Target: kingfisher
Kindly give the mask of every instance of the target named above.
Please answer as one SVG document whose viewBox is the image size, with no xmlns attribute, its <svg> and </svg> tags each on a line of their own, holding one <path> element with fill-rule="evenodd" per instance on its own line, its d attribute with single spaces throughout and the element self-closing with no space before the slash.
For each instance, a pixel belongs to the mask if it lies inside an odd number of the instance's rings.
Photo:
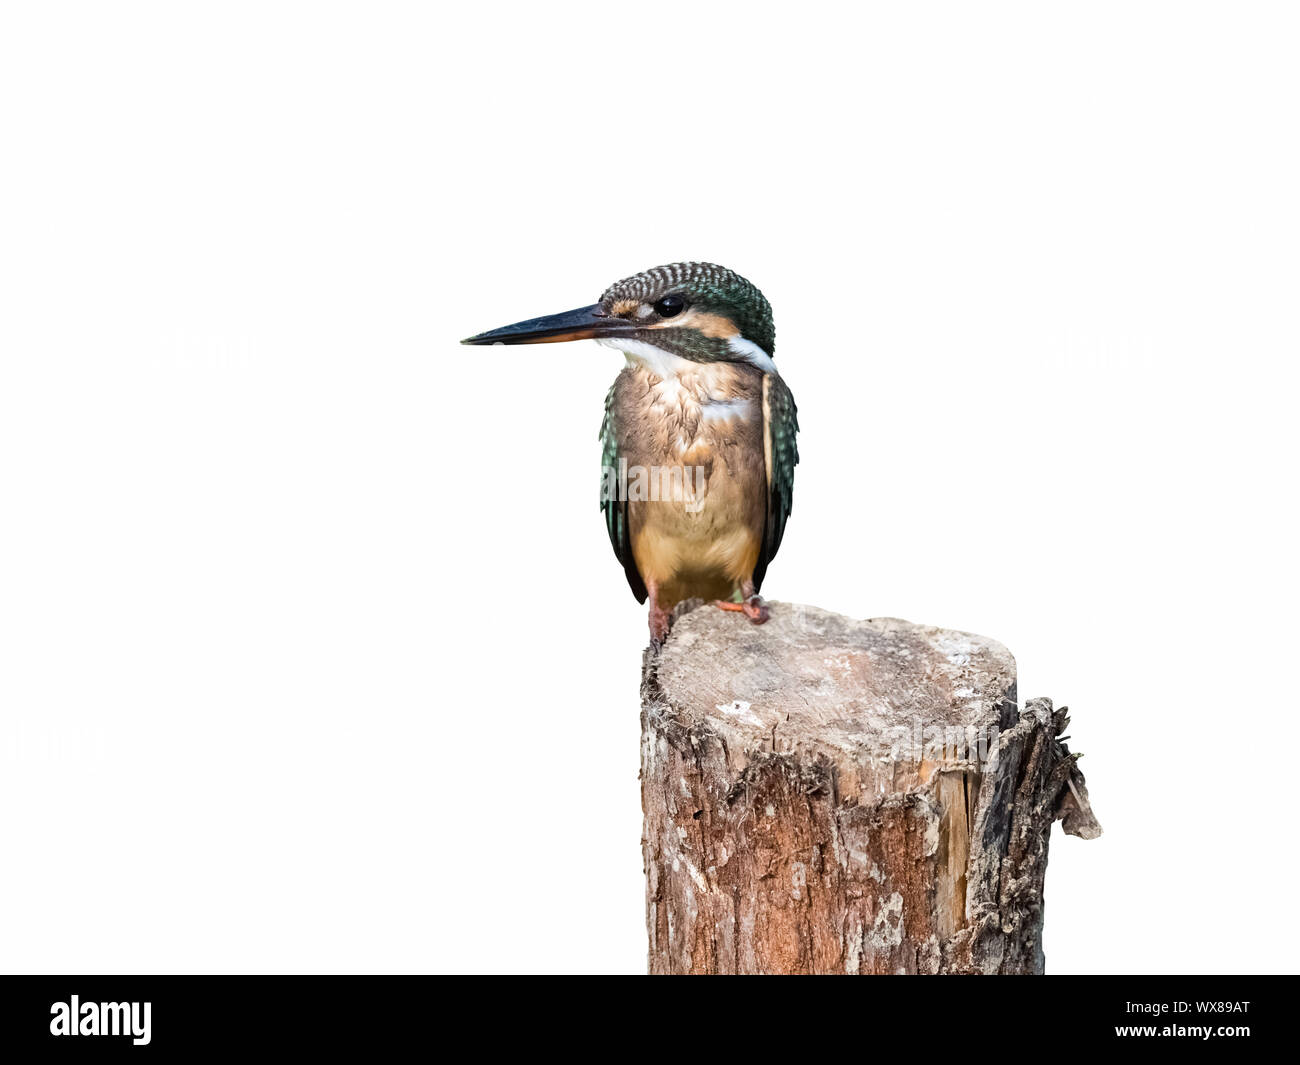
<svg viewBox="0 0 1300 1065">
<path fill-rule="evenodd" d="M 761 625 L 770 613 L 759 594 L 768 566 L 779 549 L 792 505 L 794 466 L 798 463 L 796 405 L 774 362 L 774 326 L 771 305 L 756 286 L 728 268 L 707 262 L 683 262 L 651 268 L 610 285 L 595 305 L 523 321 L 468 338 L 463 343 L 475 345 L 548 343 L 590 339 L 621 352 L 627 361 L 607 394 L 600 437 L 602 445 L 601 506 L 610 543 L 639 604 L 648 601 L 651 644 L 659 648 L 667 636 L 675 604 L 698 596 Z"/>
</svg>

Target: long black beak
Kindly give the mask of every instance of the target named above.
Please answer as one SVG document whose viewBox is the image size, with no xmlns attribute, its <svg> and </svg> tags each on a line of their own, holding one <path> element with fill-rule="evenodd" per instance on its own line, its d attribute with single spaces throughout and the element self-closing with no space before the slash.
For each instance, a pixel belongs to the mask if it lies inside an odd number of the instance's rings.
<svg viewBox="0 0 1300 1065">
<path fill-rule="evenodd" d="M 467 338 L 461 343 L 473 345 L 548 343 L 623 335 L 633 332 L 636 326 L 627 320 L 610 316 L 600 303 L 562 313 L 526 320 Z"/>
</svg>

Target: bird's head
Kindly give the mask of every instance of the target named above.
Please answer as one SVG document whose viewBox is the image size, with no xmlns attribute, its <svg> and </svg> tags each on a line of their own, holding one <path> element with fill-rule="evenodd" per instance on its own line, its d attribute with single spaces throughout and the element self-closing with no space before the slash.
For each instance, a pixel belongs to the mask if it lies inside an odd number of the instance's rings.
<svg viewBox="0 0 1300 1065">
<path fill-rule="evenodd" d="M 767 371 L 773 370 L 774 330 L 771 306 L 756 286 L 727 268 L 712 263 L 686 262 L 652 268 L 610 285 L 598 303 L 567 312 L 523 321 L 465 339 L 462 343 L 478 345 L 544 343 L 592 338 L 626 353 L 629 358 L 661 373 L 675 358 L 700 363 L 725 361 L 747 362 Z"/>
</svg>

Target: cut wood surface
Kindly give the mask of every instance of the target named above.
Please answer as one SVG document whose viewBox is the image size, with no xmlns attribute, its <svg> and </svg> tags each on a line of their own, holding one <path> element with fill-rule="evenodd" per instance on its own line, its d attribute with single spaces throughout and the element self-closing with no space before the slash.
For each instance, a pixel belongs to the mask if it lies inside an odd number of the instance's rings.
<svg viewBox="0 0 1300 1065">
<path fill-rule="evenodd" d="M 857 621 L 813 607 L 771 603 L 771 620 L 756 627 L 735 613 L 683 606 L 661 651 L 646 651 L 642 687 L 642 789 L 650 971 L 659 973 L 1042 973 L 1043 882 L 1051 823 L 1062 818 L 1066 831 L 1089 839 L 1100 834 L 1076 760 L 1059 739 L 1067 714 L 1042 698 L 1017 706 L 1015 660 L 1003 645 L 983 637 L 891 619 Z"/>
</svg>

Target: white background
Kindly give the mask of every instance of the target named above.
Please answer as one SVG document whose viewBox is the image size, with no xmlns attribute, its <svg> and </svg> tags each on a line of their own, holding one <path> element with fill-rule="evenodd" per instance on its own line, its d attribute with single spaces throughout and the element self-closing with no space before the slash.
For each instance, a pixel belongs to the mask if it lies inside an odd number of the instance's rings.
<svg viewBox="0 0 1300 1065">
<path fill-rule="evenodd" d="M 798 399 L 803 429 L 794 515 L 764 592 L 861 616 L 896 616 L 994 635 L 1018 655 L 1022 692 L 1067 702 L 1104 838 L 1053 837 L 1045 941 L 1049 972 L 1273 971 L 1293 966 L 1294 827 L 1297 292 L 1300 276 L 1297 26 L 1285 4 L 884 4 L 467 4 L 9 5 L 0 25 L 0 501 L 0 856 L 0 967 L 16 971 L 644 971 L 637 686 L 646 622 L 610 552 L 597 508 L 599 416 L 620 357 L 593 344 L 478 350 L 456 342 L 476 331 L 594 301 L 608 282 L 658 263 L 695 258 L 724 262 L 760 285 L 777 309 L 777 361 Z"/>
</svg>

